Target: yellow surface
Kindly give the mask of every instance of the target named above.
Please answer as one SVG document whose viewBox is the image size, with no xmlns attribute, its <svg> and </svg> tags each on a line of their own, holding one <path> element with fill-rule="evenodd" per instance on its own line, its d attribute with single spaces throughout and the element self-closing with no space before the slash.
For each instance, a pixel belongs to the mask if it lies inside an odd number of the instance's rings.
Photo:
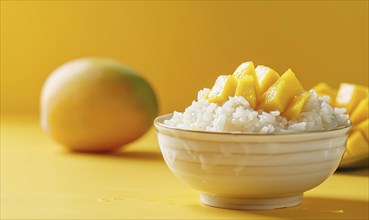
<svg viewBox="0 0 369 220">
<path fill-rule="evenodd" d="M 1 121 L 1 219 L 126 219 L 244 219 L 248 218 L 253 219 L 343 219 L 368 218 L 368 170 L 347 171 L 336 173 L 321 185 L 305 193 L 303 204 L 297 207 L 267 211 L 244 211 L 220 209 L 206 206 L 200 203 L 198 193 L 177 180 L 166 166 L 161 156 L 153 129 L 140 140 L 128 146 L 115 154 L 84 154 L 70 153 L 55 143 L 44 134 L 39 127 L 38 120 L 34 118 L 19 117 L 15 118 L 5 117 Z"/>
<path fill-rule="evenodd" d="M 16 113 L 37 114 L 39 105 L 39 96 L 43 82 L 54 69 L 66 61 L 85 56 L 102 56 L 114 58 L 138 70 L 153 86 L 158 95 L 162 113 L 185 109 L 196 97 L 197 91 L 204 87 L 211 87 L 216 77 L 221 74 L 230 74 L 240 63 L 251 60 L 257 65 L 261 64 L 266 65 L 281 73 L 290 68 L 294 69 L 305 88 L 310 88 L 323 80 L 336 89 L 341 81 L 368 85 L 368 1 L 190 1 L 30 1 L 1 1 L 1 111 L 5 113 Z"/>
</svg>

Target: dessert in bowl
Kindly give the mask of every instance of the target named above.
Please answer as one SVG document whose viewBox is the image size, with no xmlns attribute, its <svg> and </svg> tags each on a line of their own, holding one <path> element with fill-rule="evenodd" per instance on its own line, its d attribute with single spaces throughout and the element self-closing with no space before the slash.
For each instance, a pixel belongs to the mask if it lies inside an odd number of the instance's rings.
<svg viewBox="0 0 369 220">
<path fill-rule="evenodd" d="M 275 100 L 271 97 L 265 97 L 269 90 L 262 91 L 260 98 L 254 90 L 255 102 L 247 95 L 222 95 L 229 90 L 226 78 L 221 87 L 217 82 L 211 90 L 205 89 L 199 92 L 198 99 L 182 113 L 177 112 L 156 118 L 154 124 L 157 130 L 159 145 L 166 163 L 175 176 L 200 192 L 200 199 L 204 204 L 222 208 L 260 210 L 295 206 L 301 203 L 303 193 L 317 186 L 335 172 L 345 151 L 347 138 L 351 125 L 343 109 L 335 109 L 330 106 L 326 98 L 319 98 L 314 91 L 308 92 L 298 91 L 286 101 Z M 274 94 L 283 98 L 280 93 L 280 86 L 287 82 L 280 82 L 283 75 L 270 84 L 269 88 L 279 83 L 274 89 Z M 240 85 L 240 79 L 233 83 L 237 89 Z M 213 89 L 220 90 L 214 99 Z M 284 107 L 276 102 L 286 103 Z M 292 88 L 282 91 L 292 92 Z M 247 74 L 247 69 L 243 65 L 243 69 Z M 272 101 L 261 101 L 268 99 Z"/>
</svg>

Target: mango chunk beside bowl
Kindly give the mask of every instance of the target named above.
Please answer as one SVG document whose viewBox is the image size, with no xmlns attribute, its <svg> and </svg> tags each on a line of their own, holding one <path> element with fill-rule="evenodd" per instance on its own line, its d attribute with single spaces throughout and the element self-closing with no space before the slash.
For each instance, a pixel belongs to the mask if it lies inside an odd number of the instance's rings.
<svg viewBox="0 0 369 220">
<path fill-rule="evenodd" d="M 353 124 L 357 124 L 366 119 L 369 117 L 369 98 L 367 97 L 360 101 L 358 105 L 354 109 L 350 115 L 350 120 Z"/>
<path fill-rule="evenodd" d="M 346 108 L 347 112 L 345 113 L 350 114 L 359 103 L 364 98 L 368 97 L 368 87 L 353 84 L 345 83 L 341 83 L 339 88 L 335 102 L 336 107 L 342 107 Z"/>
<path fill-rule="evenodd" d="M 360 131 L 366 139 L 368 142 L 369 140 L 368 136 L 369 130 L 369 119 L 366 119 L 355 126 L 353 127 L 353 131 Z"/>
<path fill-rule="evenodd" d="M 368 143 L 363 135 L 360 131 L 354 131 L 349 137 L 347 141 L 347 146 L 345 154 L 343 159 L 341 162 L 340 167 L 344 167 L 356 161 L 364 159 L 368 157 L 369 150 Z"/>
</svg>

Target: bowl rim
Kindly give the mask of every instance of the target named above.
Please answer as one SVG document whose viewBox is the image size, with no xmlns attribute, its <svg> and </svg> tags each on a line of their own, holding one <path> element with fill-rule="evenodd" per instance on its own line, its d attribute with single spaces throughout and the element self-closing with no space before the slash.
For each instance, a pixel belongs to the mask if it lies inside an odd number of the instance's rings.
<svg viewBox="0 0 369 220">
<path fill-rule="evenodd" d="M 289 132 L 281 133 L 283 132 L 275 133 L 270 133 L 264 134 L 266 133 L 246 132 L 230 131 L 228 132 L 224 131 L 220 132 L 214 131 L 210 131 L 194 130 L 178 128 L 166 125 L 163 123 L 158 121 L 164 120 L 162 119 L 167 118 L 168 118 L 174 114 L 170 113 L 168 114 L 161 115 L 155 118 L 153 122 L 154 125 L 156 130 L 158 131 L 158 127 L 160 127 L 166 129 L 174 130 L 184 132 L 194 133 L 207 134 L 228 135 L 252 136 L 290 136 L 306 134 L 310 134 L 327 133 L 341 130 L 348 129 L 347 133 L 349 131 L 351 130 L 352 124 L 350 120 L 349 119 L 346 125 L 327 130 L 304 131 L 294 132 Z"/>
</svg>

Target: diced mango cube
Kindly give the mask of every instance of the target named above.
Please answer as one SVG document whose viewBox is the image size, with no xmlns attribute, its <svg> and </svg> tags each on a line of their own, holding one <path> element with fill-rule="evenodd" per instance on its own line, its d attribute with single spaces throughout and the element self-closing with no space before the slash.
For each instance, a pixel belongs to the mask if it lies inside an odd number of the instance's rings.
<svg viewBox="0 0 369 220">
<path fill-rule="evenodd" d="M 313 87 L 314 90 L 318 93 L 332 94 L 336 94 L 337 92 L 337 90 L 332 88 L 332 87 L 327 84 L 323 82 L 320 83 Z"/>
<path fill-rule="evenodd" d="M 368 137 L 369 129 L 369 119 L 367 119 L 361 122 L 357 125 L 353 127 L 353 131 L 359 131 L 363 134 L 367 141 L 369 141 Z"/>
<path fill-rule="evenodd" d="M 234 96 L 237 86 L 237 80 L 231 75 L 220 75 L 217 79 L 215 83 L 207 97 L 208 101 L 214 103 L 221 104 L 226 101 L 227 101 L 230 96 Z"/>
<path fill-rule="evenodd" d="M 288 104 L 291 98 L 291 96 L 285 94 L 288 94 L 288 88 L 285 81 L 283 80 L 279 80 L 276 82 L 271 86 L 269 88 L 264 94 L 261 99 L 260 102 L 259 108 L 262 109 L 267 112 L 269 111 L 278 110 L 281 112 L 283 112 Z"/>
<path fill-rule="evenodd" d="M 242 79 L 243 78 L 247 75 L 249 75 L 253 77 L 255 80 L 256 76 L 255 70 L 253 62 L 245 62 L 240 65 L 239 65 L 233 74 L 234 77 L 238 80 Z"/>
<path fill-rule="evenodd" d="M 293 97 L 292 101 L 289 102 L 287 109 L 283 112 L 282 116 L 286 117 L 289 120 L 297 119 L 302 110 L 306 102 L 310 96 L 310 92 L 306 92 L 302 94 L 298 96 Z"/>
<path fill-rule="evenodd" d="M 369 147 L 368 143 L 361 132 L 359 131 L 354 131 L 349 137 L 347 141 L 347 148 L 346 150 L 350 156 L 351 157 L 363 157 L 363 158 L 367 157 L 367 156 L 369 152 Z"/>
<path fill-rule="evenodd" d="M 238 83 L 235 94 L 237 96 L 241 96 L 245 98 L 249 103 L 252 108 L 255 108 L 256 106 L 256 95 L 254 87 L 254 79 L 253 77 L 249 75 L 245 75 L 243 78 L 238 80 Z"/>
<path fill-rule="evenodd" d="M 289 69 L 271 86 L 268 89 L 261 98 L 259 108 L 265 111 L 279 110 L 282 114 L 287 107 L 287 106 L 294 96 L 298 96 L 304 92 L 304 90 L 302 86 L 298 80 L 293 72 Z"/>
<path fill-rule="evenodd" d="M 346 113 L 349 114 L 353 111 L 354 108 L 358 105 L 361 100 L 367 97 L 368 97 L 368 87 L 366 87 L 359 85 L 345 83 L 341 83 L 337 94 L 335 105 L 338 107 L 343 107 L 347 109 Z"/>
<path fill-rule="evenodd" d="M 289 91 L 292 95 L 292 97 L 298 95 L 299 95 L 304 92 L 304 88 L 303 87 L 299 81 L 296 76 L 291 69 L 288 69 L 281 77 L 281 79 L 285 81 L 288 87 Z"/>
<path fill-rule="evenodd" d="M 350 119 L 353 125 L 357 124 L 366 119 L 369 118 L 369 109 L 368 111 L 369 105 L 369 98 L 367 97 L 360 101 L 360 102 L 353 111 L 351 115 L 350 113 Z"/>
<path fill-rule="evenodd" d="M 279 74 L 277 72 L 270 68 L 265 66 L 264 66 L 261 65 L 257 66 L 255 70 L 256 74 L 256 78 L 258 85 L 259 89 L 260 88 L 257 93 L 257 98 L 260 100 L 264 92 L 274 83 L 280 78 Z"/>
<path fill-rule="evenodd" d="M 329 98 L 329 104 L 333 106 L 334 106 L 337 93 L 337 91 L 338 90 L 334 89 L 327 84 L 322 82 L 313 87 L 313 89 L 317 92 L 318 96 L 322 97 L 323 96 L 328 96 Z"/>
</svg>

